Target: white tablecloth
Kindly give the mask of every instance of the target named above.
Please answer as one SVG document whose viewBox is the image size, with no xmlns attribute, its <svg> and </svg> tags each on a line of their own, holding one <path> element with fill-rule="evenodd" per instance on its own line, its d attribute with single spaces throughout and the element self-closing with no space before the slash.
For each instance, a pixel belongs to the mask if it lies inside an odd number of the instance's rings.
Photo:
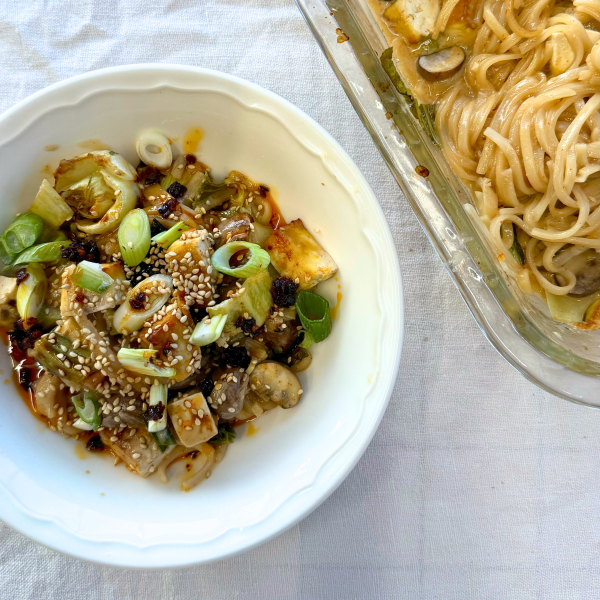
<svg viewBox="0 0 600 600">
<path fill-rule="evenodd" d="M 305 24 L 292 0 L 81 0 L 10 2 L 0 2 L 0 112 L 48 84 L 94 69 L 131 63 L 165 62 L 200 65 L 240 76 L 278 93 L 312 116 L 341 143 L 368 179 L 382 205 L 394 235 L 405 285 L 406 323 L 402 365 L 391 403 L 377 434 L 358 466 L 328 501 L 296 527 L 254 551 L 217 564 L 182 570 L 158 572 L 124 571 L 87 564 L 57 554 L 0 525 L 0 599 L 5 600 L 180 599 L 243 600 L 314 599 L 489 599 L 592 600 L 600 595 L 600 414 L 555 398 L 532 385 L 505 363 L 486 341 L 472 319 Z"/>
</svg>

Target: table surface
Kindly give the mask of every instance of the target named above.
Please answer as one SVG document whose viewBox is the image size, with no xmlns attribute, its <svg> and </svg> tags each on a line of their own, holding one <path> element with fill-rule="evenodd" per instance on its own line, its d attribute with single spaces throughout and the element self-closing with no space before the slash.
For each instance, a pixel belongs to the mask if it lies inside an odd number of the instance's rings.
<svg viewBox="0 0 600 600">
<path fill-rule="evenodd" d="M 82 563 L 39 546 L 0 523 L 0 597 L 8 599 L 237 599 L 498 599 L 589 600 L 600 595 L 600 413 L 557 399 L 529 383 L 499 357 L 476 326 L 299 13 L 292 0 L 161 0 L 155 1 L 35 0 L 0 3 L 0 113 L 37 90 L 73 75 L 108 66 L 149 62 L 168 62 L 202 66 L 237 75 L 268 88 L 304 110 L 337 139 L 362 170 L 380 201 L 393 233 L 404 281 L 406 312 L 403 357 L 392 400 L 374 440 L 350 476 L 324 504 L 296 527 L 252 552 L 215 564 L 182 570 L 146 572 L 125 571 Z"/>
</svg>

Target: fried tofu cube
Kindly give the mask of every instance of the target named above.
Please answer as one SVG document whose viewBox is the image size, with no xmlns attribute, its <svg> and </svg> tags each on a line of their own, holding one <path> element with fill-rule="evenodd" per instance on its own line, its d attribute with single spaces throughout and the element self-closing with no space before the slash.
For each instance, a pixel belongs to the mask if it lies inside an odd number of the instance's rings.
<svg viewBox="0 0 600 600">
<path fill-rule="evenodd" d="M 192 317 L 185 303 L 181 292 L 176 292 L 173 298 L 174 302 L 167 307 L 163 316 L 142 329 L 139 338 L 142 347 L 147 348 L 152 344 L 152 348 L 158 351 L 158 356 L 164 361 L 165 365 L 171 366 L 176 369 L 175 381 L 180 382 L 186 379 L 201 365 L 201 351 L 199 347 L 189 342 L 189 338 L 193 332 L 194 324 Z"/>
<path fill-rule="evenodd" d="M 152 435 L 142 428 L 138 428 L 132 436 L 132 429 L 127 428 L 120 431 L 116 429 L 105 429 L 100 432 L 101 441 L 119 458 L 124 462 L 129 470 L 145 478 L 152 474 L 157 467 L 175 446 L 171 446 L 162 453 Z"/>
<path fill-rule="evenodd" d="M 315 287 L 320 283 L 329 279 L 337 272 L 337 266 L 332 258 L 316 241 L 304 226 L 301 220 L 297 219 L 275 231 L 265 242 L 264 246 L 268 251 L 273 265 L 281 275 L 297 281 L 301 289 L 310 289 Z"/>
<path fill-rule="evenodd" d="M 114 262 L 100 265 L 103 271 L 113 279 L 111 286 L 101 294 L 77 286 L 71 282 L 70 276 L 76 268 L 75 264 L 64 269 L 62 276 L 62 286 L 68 286 L 61 290 L 61 316 L 64 318 L 75 315 L 77 308 L 82 308 L 85 314 L 91 314 L 113 308 L 120 304 L 127 290 L 126 277 L 122 262 Z"/>
<path fill-rule="evenodd" d="M 384 11 L 383 16 L 391 25 L 392 30 L 405 36 L 409 43 L 417 43 L 422 38 L 430 35 L 434 28 L 439 12 L 441 3 L 437 0 L 397 0 Z"/>
<path fill-rule="evenodd" d="M 176 433 L 181 443 L 187 447 L 192 447 L 207 441 L 216 435 L 218 431 L 214 418 L 211 414 L 206 400 L 201 392 L 197 392 L 168 404 L 168 413 Z"/>
<path fill-rule="evenodd" d="M 196 305 L 202 307 L 206 306 L 213 298 L 214 290 L 213 286 L 215 278 L 211 264 L 211 258 L 212 247 L 208 232 L 204 229 L 199 230 L 190 230 L 183 233 L 180 239 L 170 245 L 166 254 L 169 267 L 169 271 L 173 278 L 174 287 L 183 293 L 185 301 L 188 306 Z"/>
</svg>

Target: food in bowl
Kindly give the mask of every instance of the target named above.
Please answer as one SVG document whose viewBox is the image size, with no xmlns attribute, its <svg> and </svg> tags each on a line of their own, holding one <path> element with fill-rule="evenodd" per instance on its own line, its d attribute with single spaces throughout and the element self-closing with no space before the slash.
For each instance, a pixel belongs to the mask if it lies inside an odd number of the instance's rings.
<svg viewBox="0 0 600 600">
<path fill-rule="evenodd" d="M 553 319 L 581 329 L 600 328 L 600 113 L 600 41 L 598 4 L 587 0 L 557 3 L 545 0 L 515 3 L 504 0 L 430 0 L 417 4 L 405 0 L 368 2 L 391 47 L 381 55 L 382 63 L 398 90 L 407 97 L 414 115 L 435 143 L 440 145 L 448 163 L 469 190 L 474 204 L 464 206 L 476 219 L 504 269 L 524 293 L 536 295 L 546 302 Z"/>
<path fill-rule="evenodd" d="M 95 151 L 61 161 L 54 175 L 54 184 L 44 180 L 28 212 L 19 215 L 0 238 L 0 253 L 6 272 L 0 279 L 1 324 L 9 334 L 9 350 L 22 385 L 31 391 L 31 409 L 51 430 L 85 441 L 89 451 L 109 451 L 131 471 L 145 478 L 157 472 L 166 480 L 169 466 L 185 460 L 182 490 L 187 491 L 207 478 L 236 436 L 235 428 L 277 407 L 292 409 L 304 393 L 297 374 L 311 366 L 310 345 L 326 340 L 331 330 L 330 303 L 313 290 L 336 273 L 337 265 L 298 219 L 286 225 L 266 185 L 254 183 L 234 170 L 221 182 L 214 181 L 209 168 L 190 153 L 173 157 L 169 138 L 155 130 L 141 133 L 136 146 L 141 163 L 135 168 L 114 151 Z"/>
</svg>

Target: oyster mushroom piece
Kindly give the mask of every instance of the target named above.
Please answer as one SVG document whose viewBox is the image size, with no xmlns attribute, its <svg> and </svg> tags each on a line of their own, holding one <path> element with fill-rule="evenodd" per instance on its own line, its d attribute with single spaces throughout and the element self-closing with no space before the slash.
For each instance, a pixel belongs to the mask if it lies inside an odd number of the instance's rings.
<svg viewBox="0 0 600 600">
<path fill-rule="evenodd" d="M 580 259 L 577 263 L 573 260 L 574 271 L 576 272 L 576 284 L 568 295 L 576 297 L 582 297 L 597 292 L 600 288 L 600 254 L 592 250 L 579 255 L 576 259 Z M 567 269 L 572 265 L 567 263 Z"/>
<path fill-rule="evenodd" d="M 465 59 L 465 53 L 463 49 L 457 46 L 454 46 L 449 48 L 445 48 L 435 53 L 419 57 L 418 62 L 419 67 L 426 72 L 432 75 L 441 76 L 445 76 L 456 70 L 461 66 Z"/>
<path fill-rule="evenodd" d="M 245 397 L 248 390 L 248 376 L 244 369 L 238 368 L 229 367 L 218 369 L 212 376 L 215 386 L 208 400 L 213 410 L 221 420 L 230 420 L 236 417 L 243 407 Z"/>
<path fill-rule="evenodd" d="M 292 408 L 297 404 L 302 393 L 302 389 L 299 379 L 289 368 L 277 362 L 271 361 L 267 361 L 260 364 L 255 368 L 250 377 L 250 388 L 255 395 L 259 397 L 261 401 L 271 401 L 285 409 Z"/>
</svg>

